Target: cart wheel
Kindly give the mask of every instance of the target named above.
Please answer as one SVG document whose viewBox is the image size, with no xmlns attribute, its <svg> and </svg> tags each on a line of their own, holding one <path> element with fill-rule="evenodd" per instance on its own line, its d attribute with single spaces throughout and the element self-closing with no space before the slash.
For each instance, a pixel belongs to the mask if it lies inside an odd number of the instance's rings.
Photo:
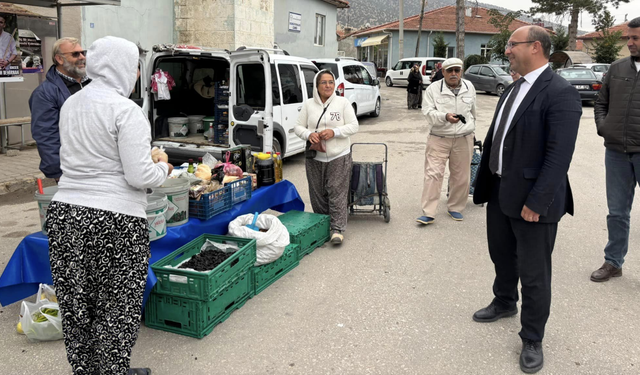
<svg viewBox="0 0 640 375">
<path fill-rule="evenodd" d="M 390 211 L 389 207 L 385 205 L 384 208 L 383 214 L 385 222 L 388 223 L 389 223 L 390 219 Z"/>
</svg>

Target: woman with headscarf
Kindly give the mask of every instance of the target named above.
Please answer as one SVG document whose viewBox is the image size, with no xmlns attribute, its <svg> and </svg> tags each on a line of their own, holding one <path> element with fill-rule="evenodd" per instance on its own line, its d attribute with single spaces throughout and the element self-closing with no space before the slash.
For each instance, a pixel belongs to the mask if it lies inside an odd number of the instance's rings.
<svg viewBox="0 0 640 375">
<path fill-rule="evenodd" d="M 138 66 L 140 51 L 134 43 L 115 37 L 105 37 L 95 41 L 88 50 L 87 73 L 93 83 L 70 97 L 61 108 L 59 125 L 61 145 L 60 164 L 63 173 L 47 213 L 47 223 L 51 271 L 60 308 L 67 358 L 75 374 L 145 375 L 150 373 L 150 369 L 129 369 L 130 355 L 137 338 L 140 322 L 150 254 L 150 242 L 146 212 L 147 202 L 146 189 L 161 186 L 173 168 L 163 156 L 155 155 L 157 162 L 152 161 L 150 124 L 143 110 L 129 99 L 140 73 Z"/>
<path fill-rule="evenodd" d="M 350 136 L 355 134 L 358 130 L 359 126 L 356 115 L 348 99 L 335 94 L 335 76 L 328 70 L 321 70 L 314 78 L 313 98 L 306 100 L 299 115 L 295 129 L 296 135 L 312 146 L 312 151 L 306 153 L 306 171 L 312 208 L 315 213 L 330 215 L 331 219 L 331 242 L 336 245 L 342 243 L 347 224 L 348 193 L 349 189 L 352 164 L 350 148 Z"/>
<path fill-rule="evenodd" d="M 420 72 L 417 64 L 414 64 L 411 69 L 408 77 L 407 96 L 407 103 L 408 109 L 416 109 L 420 103 L 419 99 L 421 98 L 421 90 L 422 76 Z"/>
</svg>

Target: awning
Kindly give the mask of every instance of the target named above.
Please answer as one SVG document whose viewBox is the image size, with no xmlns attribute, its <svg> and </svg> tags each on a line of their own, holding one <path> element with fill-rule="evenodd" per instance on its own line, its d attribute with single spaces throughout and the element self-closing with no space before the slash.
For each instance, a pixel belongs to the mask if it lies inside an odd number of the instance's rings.
<svg viewBox="0 0 640 375">
<path fill-rule="evenodd" d="M 387 35 L 383 35 L 381 36 L 371 37 L 366 40 L 362 42 L 361 47 L 365 47 L 379 45 L 389 36 Z"/>
<path fill-rule="evenodd" d="M 591 56 L 584 52 L 580 51 L 559 51 L 552 53 L 549 59 L 549 62 L 558 63 L 562 63 L 563 67 L 567 67 L 571 66 L 575 64 L 585 64 L 592 63 L 592 59 Z"/>
</svg>

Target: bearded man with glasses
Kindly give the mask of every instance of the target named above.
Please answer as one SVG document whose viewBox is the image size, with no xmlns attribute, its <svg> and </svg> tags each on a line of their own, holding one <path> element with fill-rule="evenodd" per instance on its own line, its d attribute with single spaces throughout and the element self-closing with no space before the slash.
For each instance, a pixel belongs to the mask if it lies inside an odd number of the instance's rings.
<svg viewBox="0 0 640 375">
<path fill-rule="evenodd" d="M 62 174 L 59 157 L 60 139 L 58 126 L 60 109 L 67 99 L 91 82 L 85 72 L 86 60 L 86 51 L 82 49 L 78 39 L 74 38 L 61 38 L 54 43 L 52 56 L 54 65 L 47 71 L 46 79 L 32 94 L 29 100 L 31 115 L 31 129 L 32 135 L 37 144 L 38 151 L 41 159 L 40 169 L 47 178 L 53 178 L 57 182 Z"/>
</svg>

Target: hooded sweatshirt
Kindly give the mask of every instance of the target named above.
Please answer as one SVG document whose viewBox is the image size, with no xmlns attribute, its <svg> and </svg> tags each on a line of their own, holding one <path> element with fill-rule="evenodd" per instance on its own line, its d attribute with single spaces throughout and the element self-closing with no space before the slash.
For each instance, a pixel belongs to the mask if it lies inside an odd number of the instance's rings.
<svg viewBox="0 0 640 375">
<path fill-rule="evenodd" d="M 317 152 L 315 160 L 323 162 L 328 162 L 350 153 L 350 136 L 355 134 L 358 130 L 359 126 L 356 115 L 348 99 L 336 95 L 335 90 L 325 103 L 322 102 L 316 85 L 318 74 L 314 77 L 313 84 L 313 98 L 306 100 L 298 117 L 294 130 L 297 136 L 306 141 L 312 132 L 320 132 L 326 129 L 332 129 L 334 132 L 334 137 L 326 141 L 326 153 L 321 152 Z M 326 111 L 322 114 L 325 107 L 327 107 Z M 321 71 L 323 74 L 329 71 L 325 71 Z"/>
<path fill-rule="evenodd" d="M 56 201 L 146 218 L 146 188 L 161 186 L 168 174 L 168 164 L 161 162 L 153 164 L 150 147 L 151 139 L 150 124 L 141 108 L 128 98 L 133 90 L 137 77 L 139 52 L 136 45 L 126 40 L 114 37 L 105 37 L 94 42 L 87 52 L 87 74 L 93 80 L 91 84 L 67 100 L 61 110 L 59 126 L 61 143 L 60 162 L 63 174 L 59 182 L 59 190 L 52 199 Z"/>
</svg>

